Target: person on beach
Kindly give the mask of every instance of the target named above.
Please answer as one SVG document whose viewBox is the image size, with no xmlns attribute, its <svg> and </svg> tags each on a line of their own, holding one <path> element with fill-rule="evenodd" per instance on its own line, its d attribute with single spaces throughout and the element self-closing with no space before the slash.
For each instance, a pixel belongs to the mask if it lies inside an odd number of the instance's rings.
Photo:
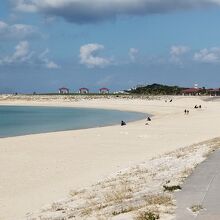
<svg viewBox="0 0 220 220">
<path fill-rule="evenodd" d="M 187 110 L 185 108 L 184 112 L 186 116 L 187 113 Z"/>
<path fill-rule="evenodd" d="M 151 118 L 149 117 L 148 116 L 147 121 L 151 121 Z"/>
<path fill-rule="evenodd" d="M 125 126 L 127 124 L 123 121 L 121 121 L 121 126 Z"/>
<path fill-rule="evenodd" d="M 200 104 L 199 106 L 200 110 L 202 107 Z"/>
<path fill-rule="evenodd" d="M 193 107 L 196 109 L 198 109 L 198 106 L 196 105 Z"/>
</svg>

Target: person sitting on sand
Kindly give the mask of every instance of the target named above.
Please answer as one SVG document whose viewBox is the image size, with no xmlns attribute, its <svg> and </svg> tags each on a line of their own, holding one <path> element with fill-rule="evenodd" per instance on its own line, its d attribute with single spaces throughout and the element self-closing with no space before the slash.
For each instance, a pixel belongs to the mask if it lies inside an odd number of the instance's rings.
<svg viewBox="0 0 220 220">
<path fill-rule="evenodd" d="M 125 126 L 127 124 L 123 121 L 121 121 L 121 126 Z"/>
<path fill-rule="evenodd" d="M 148 116 L 147 121 L 151 121 L 151 118 L 149 117 Z"/>
<path fill-rule="evenodd" d="M 196 109 L 199 107 L 196 105 L 193 107 Z"/>
<path fill-rule="evenodd" d="M 200 104 L 199 106 L 200 110 L 202 107 Z"/>
</svg>

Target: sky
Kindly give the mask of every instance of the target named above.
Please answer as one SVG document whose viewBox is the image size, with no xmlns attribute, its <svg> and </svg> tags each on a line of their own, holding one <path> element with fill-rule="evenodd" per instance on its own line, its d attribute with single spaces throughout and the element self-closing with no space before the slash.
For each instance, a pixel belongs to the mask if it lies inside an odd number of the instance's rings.
<svg viewBox="0 0 220 220">
<path fill-rule="evenodd" d="M 220 88 L 220 30 L 219 26 L 220 16 L 220 0 L 2 0 L 0 4 L 0 93 L 34 93 L 57 92 L 60 87 L 66 87 L 75 92 L 82 87 L 86 87 L 94 92 L 103 87 L 107 87 L 112 91 L 127 89 L 139 85 L 156 83 L 192 87 L 197 83 L 201 87 Z"/>
</svg>

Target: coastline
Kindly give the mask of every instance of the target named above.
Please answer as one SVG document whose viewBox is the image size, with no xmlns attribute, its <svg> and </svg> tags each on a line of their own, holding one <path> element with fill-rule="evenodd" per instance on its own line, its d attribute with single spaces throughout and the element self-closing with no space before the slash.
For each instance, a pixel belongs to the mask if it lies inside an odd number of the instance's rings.
<svg viewBox="0 0 220 220">
<path fill-rule="evenodd" d="M 149 126 L 145 126 L 145 120 L 135 121 L 122 128 L 121 126 L 117 125 L 106 127 L 81 130 L 59 132 L 15 137 L 0 139 L 1 174 L 0 203 L 5 205 L 0 208 L 0 218 L 10 220 L 17 216 L 16 220 L 23 217 L 25 213 L 34 211 L 46 204 L 50 203 L 55 200 L 65 197 L 71 189 L 85 187 L 98 181 L 119 170 L 123 169 L 164 153 L 199 142 L 219 136 L 218 125 L 220 121 L 218 114 L 220 107 L 220 103 L 208 103 L 194 97 L 175 97 L 173 103 L 165 103 L 164 99 L 158 100 L 139 100 L 141 99 L 128 100 L 118 99 L 84 100 L 71 103 L 65 102 L 31 103 L 34 105 L 52 105 L 80 107 L 91 107 L 109 109 L 138 111 L 155 115 Z M 199 102 L 203 107 L 201 111 L 194 111 L 193 106 Z M 190 108 L 190 115 L 186 117 L 183 113 L 184 108 Z M 23 104 L 25 103 L 29 105 L 30 101 L 18 101 L 17 104 Z M 209 128 L 205 127 L 206 123 L 210 124 Z M 13 100 L 11 103 L 16 104 Z"/>
<path fill-rule="evenodd" d="M 0 138 L 7 138 L 14 137 L 31 135 L 38 134 L 45 134 L 66 131 L 83 130 L 95 128 L 99 128 L 112 126 L 120 124 L 122 119 L 129 123 L 137 121 L 146 119 L 148 116 L 152 117 L 152 115 L 147 114 L 139 112 L 131 111 L 111 110 L 99 108 L 83 108 L 70 106 L 57 106 L 43 105 L 37 104 L 39 105 L 33 105 L 26 103 L 26 105 L 18 105 L 20 104 L 13 105 L 11 102 L 10 105 L 6 104 L 0 104 L 0 107 L 8 107 L 5 109 L 1 108 L 4 112 L 8 110 L 9 106 L 9 110 L 13 107 L 12 111 L 20 110 L 21 107 L 23 111 L 26 111 L 26 106 L 31 113 L 34 107 L 40 108 L 40 111 L 47 110 L 44 114 L 48 115 L 50 121 L 54 122 L 54 120 L 57 120 L 56 117 L 50 119 L 50 114 L 53 114 L 53 110 L 69 110 L 74 111 L 68 116 L 71 117 L 75 115 L 72 113 L 78 111 L 83 111 L 87 109 L 88 112 L 86 112 L 87 115 L 91 114 L 95 111 L 99 112 L 95 114 L 100 116 L 96 117 L 92 116 L 90 118 L 97 123 L 86 123 L 82 120 L 77 123 L 77 118 L 71 120 L 69 117 L 67 122 L 63 124 L 60 120 L 61 126 L 50 128 L 33 130 L 32 128 L 35 124 L 36 119 L 32 122 L 30 117 L 30 123 L 25 125 L 25 132 L 20 132 L 21 126 L 17 127 L 17 131 L 12 134 L 10 131 L 6 130 L 6 132 L 0 132 Z M 60 119 L 60 117 L 65 115 L 66 111 L 60 113 L 63 115 L 58 115 Z M 41 127 L 45 127 L 44 121 L 42 121 Z M 111 115 L 110 119 L 106 118 L 109 114 Z M 19 120 L 26 120 L 26 115 L 24 118 Z M 27 125 L 28 127 L 29 130 L 26 129 Z M 11 117 L 9 114 L 7 117 Z M 13 120 L 10 120 L 12 124 Z M 4 120 L 3 123 L 5 126 Z M 47 116 L 46 119 L 48 120 Z M 99 119 L 102 118 L 102 120 Z M 49 114 L 48 113 L 49 110 Z"/>
</svg>

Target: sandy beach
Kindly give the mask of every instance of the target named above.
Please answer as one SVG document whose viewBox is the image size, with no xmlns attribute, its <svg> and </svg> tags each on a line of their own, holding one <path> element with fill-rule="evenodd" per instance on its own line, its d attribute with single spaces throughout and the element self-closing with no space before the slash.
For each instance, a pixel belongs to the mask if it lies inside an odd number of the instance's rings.
<svg viewBox="0 0 220 220">
<path fill-rule="evenodd" d="M 105 127 L 80 130 L 59 132 L 4 138 L 0 139 L 0 220 L 18 220 L 24 218 L 27 213 L 33 212 L 39 209 L 44 205 L 63 198 L 73 189 L 77 189 L 91 185 L 117 171 L 142 162 L 146 160 L 173 150 L 220 136 L 220 132 L 219 128 L 220 120 L 219 114 L 220 110 L 220 102 L 217 100 L 209 101 L 205 101 L 201 98 L 191 97 L 173 97 L 173 102 L 165 102 L 165 98 L 153 100 L 137 99 L 123 99 L 117 98 L 88 100 L 84 99 L 75 102 L 63 99 L 59 100 L 48 100 L 44 101 L 28 100 L 9 100 L 1 99 L 0 105 L 27 105 L 83 107 L 110 109 L 115 109 L 125 111 L 131 111 L 142 112 L 154 115 L 149 125 L 145 125 L 146 120 L 132 122 L 123 127 L 119 125 Z M 192 108 L 196 105 L 202 105 L 202 109 L 196 109 Z M 184 109 L 189 109 L 189 115 L 184 115 Z"/>
</svg>

